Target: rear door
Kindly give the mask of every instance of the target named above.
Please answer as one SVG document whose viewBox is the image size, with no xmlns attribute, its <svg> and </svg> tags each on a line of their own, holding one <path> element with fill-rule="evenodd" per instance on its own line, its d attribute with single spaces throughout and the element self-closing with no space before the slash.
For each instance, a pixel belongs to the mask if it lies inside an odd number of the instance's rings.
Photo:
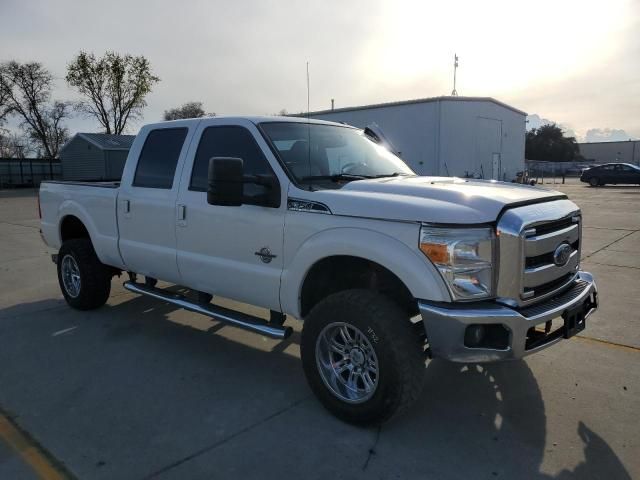
<svg viewBox="0 0 640 480">
<path fill-rule="evenodd" d="M 275 310 L 280 310 L 279 293 L 283 261 L 283 235 L 286 206 L 286 175 L 278 168 L 277 175 L 270 163 L 276 160 L 254 124 L 248 120 L 204 119 L 196 130 L 189 158 L 183 173 L 178 201 L 177 238 L 178 264 L 184 285 L 198 290 Z M 235 157 L 244 160 L 244 175 L 275 175 L 278 180 L 281 201 L 279 207 L 266 207 L 262 198 L 266 187 L 252 184 L 244 184 L 245 203 L 241 206 L 220 206 L 207 204 L 207 175 L 209 160 L 213 157 Z"/>
<path fill-rule="evenodd" d="M 615 169 L 615 165 L 611 164 L 607 164 L 599 168 L 598 175 L 600 179 L 601 183 L 615 183 L 617 180 Z"/>
<path fill-rule="evenodd" d="M 180 283 L 180 277 L 177 265 L 175 228 L 176 218 L 176 203 L 179 187 L 179 179 L 191 136 L 188 122 L 176 122 L 165 125 L 146 127 L 139 133 L 140 141 L 136 140 L 130 154 L 131 158 L 138 158 L 138 162 L 127 162 L 118 199 L 119 246 L 121 255 L 128 269 L 135 272 L 173 283 Z"/>
</svg>

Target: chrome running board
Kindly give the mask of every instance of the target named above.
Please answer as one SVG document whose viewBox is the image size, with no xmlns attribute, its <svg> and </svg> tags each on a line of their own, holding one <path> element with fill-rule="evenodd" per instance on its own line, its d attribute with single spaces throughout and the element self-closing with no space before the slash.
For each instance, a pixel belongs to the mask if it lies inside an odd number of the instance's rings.
<svg viewBox="0 0 640 480">
<path fill-rule="evenodd" d="M 189 311 L 207 316 L 215 320 L 223 322 L 252 332 L 261 334 L 272 338 L 281 339 L 286 339 L 292 334 L 292 328 L 270 323 L 263 319 L 247 314 L 211 304 L 206 305 L 191 301 L 182 295 L 170 293 L 160 289 L 131 281 L 127 281 L 123 283 L 123 287 L 132 292 L 149 296 L 160 300 L 165 301 Z"/>
</svg>

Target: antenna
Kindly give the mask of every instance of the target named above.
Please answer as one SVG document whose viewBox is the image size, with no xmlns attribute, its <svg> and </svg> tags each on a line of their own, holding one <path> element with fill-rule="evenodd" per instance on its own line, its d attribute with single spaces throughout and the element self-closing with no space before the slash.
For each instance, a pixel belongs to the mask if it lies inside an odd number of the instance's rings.
<svg viewBox="0 0 640 480">
<path fill-rule="evenodd" d="M 306 69 L 307 89 L 307 118 L 309 118 L 310 104 L 310 91 L 309 70 L 309 63 L 307 60 L 306 65 Z"/>
<path fill-rule="evenodd" d="M 311 143 L 310 120 L 310 92 L 309 69 L 309 61 L 307 61 L 306 64 L 307 93 L 307 150 L 308 176 L 311 176 Z M 313 190 L 312 186 L 312 182 L 309 182 L 309 186 L 308 184 L 309 192 Z"/>
<path fill-rule="evenodd" d="M 452 96 L 458 96 L 458 94 L 456 88 L 456 75 L 458 66 L 458 62 L 459 58 L 456 53 L 455 55 L 454 53 L 454 68 L 453 85 L 453 89 L 451 93 Z"/>
</svg>

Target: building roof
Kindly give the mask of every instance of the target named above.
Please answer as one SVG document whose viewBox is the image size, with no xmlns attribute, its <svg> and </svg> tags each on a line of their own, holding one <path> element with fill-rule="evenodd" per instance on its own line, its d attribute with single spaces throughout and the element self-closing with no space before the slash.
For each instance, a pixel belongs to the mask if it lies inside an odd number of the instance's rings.
<svg viewBox="0 0 640 480">
<path fill-rule="evenodd" d="M 136 136 L 134 135 L 120 135 L 96 133 L 77 133 L 60 149 L 61 153 L 75 138 L 80 138 L 88 142 L 102 150 L 120 150 L 129 151 Z"/>
<path fill-rule="evenodd" d="M 611 140 L 607 141 L 585 142 L 578 142 L 578 145 L 587 145 L 606 144 L 631 144 L 635 142 L 640 142 L 640 140 L 633 139 L 629 139 L 627 140 Z"/>
<path fill-rule="evenodd" d="M 129 150 L 136 136 L 134 135 L 120 135 L 96 133 L 79 133 L 76 135 L 86 140 L 103 150 Z"/>
<path fill-rule="evenodd" d="M 367 105 L 339 108 L 310 112 L 309 115 L 317 115 L 371 109 L 398 106 L 413 104 L 447 101 L 476 102 L 491 102 L 520 114 L 527 116 L 527 113 L 523 111 L 490 97 L 477 97 L 455 96 L 439 96 L 437 97 L 423 98 Z M 300 114 L 300 116 L 307 115 L 307 114 Z"/>
</svg>

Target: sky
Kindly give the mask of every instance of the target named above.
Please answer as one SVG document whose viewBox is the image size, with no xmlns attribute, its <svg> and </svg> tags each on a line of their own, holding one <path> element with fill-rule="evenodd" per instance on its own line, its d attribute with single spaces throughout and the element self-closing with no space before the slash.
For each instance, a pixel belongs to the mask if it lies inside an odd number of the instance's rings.
<svg viewBox="0 0 640 480">
<path fill-rule="evenodd" d="M 554 121 L 581 140 L 640 138 L 640 0 L 575 1 L 571 0 L 446 1 L 232 0 L 171 1 L 131 0 L 94 1 L 90 0 L 0 0 L 0 60 L 41 61 L 56 77 L 55 99 L 78 100 L 77 94 L 64 83 L 66 66 L 81 49 L 101 55 L 107 50 L 146 56 L 161 81 L 148 96 L 143 118 L 127 129 L 135 134 L 143 123 L 162 120 L 163 111 L 190 101 L 202 101 L 206 111 L 221 114 L 272 114 L 280 111 L 299 112 L 307 109 L 306 63 L 310 64 L 310 110 L 329 109 L 332 97 L 338 107 L 447 95 L 452 91 L 454 52 L 459 56 L 457 91 L 462 96 L 491 96 L 531 114 L 530 126 Z M 99 131 L 96 121 L 78 116 L 67 123 L 72 131 Z"/>
</svg>

